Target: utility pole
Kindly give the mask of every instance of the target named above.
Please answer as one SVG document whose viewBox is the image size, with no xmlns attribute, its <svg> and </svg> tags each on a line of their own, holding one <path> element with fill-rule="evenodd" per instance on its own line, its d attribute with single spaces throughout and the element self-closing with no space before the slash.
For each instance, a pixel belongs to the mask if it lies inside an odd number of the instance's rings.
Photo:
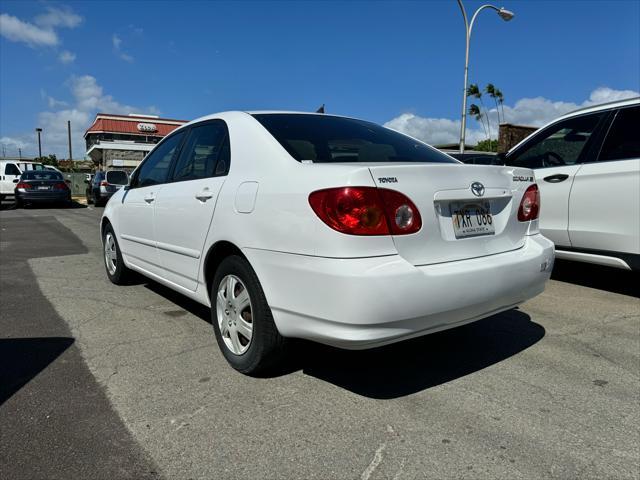
<svg viewBox="0 0 640 480">
<path fill-rule="evenodd" d="M 22 159 L 22 157 L 21 148 L 18 148 L 19 156 L 20 159 Z"/>
<path fill-rule="evenodd" d="M 71 130 L 70 121 L 67 121 L 68 133 L 68 142 L 69 156 L 69 160 L 72 161 L 72 149 L 71 134 Z"/>
<path fill-rule="evenodd" d="M 39 158 L 43 157 L 42 156 L 41 145 L 41 136 L 42 128 L 36 128 L 38 143 Z"/>
</svg>

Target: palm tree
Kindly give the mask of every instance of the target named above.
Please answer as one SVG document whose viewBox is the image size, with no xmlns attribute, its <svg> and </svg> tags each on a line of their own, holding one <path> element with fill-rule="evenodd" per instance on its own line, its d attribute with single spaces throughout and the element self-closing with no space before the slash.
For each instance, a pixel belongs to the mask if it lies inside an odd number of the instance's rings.
<svg viewBox="0 0 640 480">
<path fill-rule="evenodd" d="M 495 89 L 495 95 L 498 100 L 499 103 L 502 108 L 502 118 L 503 124 L 505 121 L 504 109 L 503 105 L 504 101 L 504 97 L 502 93 L 499 89 Z"/>
<path fill-rule="evenodd" d="M 481 124 L 486 137 L 487 134 L 487 129 L 484 122 L 482 121 L 483 117 L 483 115 L 479 107 L 475 104 L 471 104 L 469 108 L 469 115 L 474 116 L 475 120 L 481 123 Z"/>
<path fill-rule="evenodd" d="M 498 105 L 497 94 L 496 96 L 496 91 L 500 91 L 491 83 L 490 83 L 485 87 L 485 91 L 492 99 L 493 97 L 496 107 L 496 108 L 498 119 L 498 125 L 501 123 L 500 112 Z"/>
<path fill-rule="evenodd" d="M 482 111 L 487 112 L 483 102 L 482 97 L 482 93 L 477 84 L 470 84 L 467 90 L 467 96 L 472 96 L 479 99 L 482 107 Z M 489 141 L 491 138 L 491 129 L 489 120 L 488 115 L 485 114 L 484 117 L 486 119 L 489 138 Z"/>
</svg>

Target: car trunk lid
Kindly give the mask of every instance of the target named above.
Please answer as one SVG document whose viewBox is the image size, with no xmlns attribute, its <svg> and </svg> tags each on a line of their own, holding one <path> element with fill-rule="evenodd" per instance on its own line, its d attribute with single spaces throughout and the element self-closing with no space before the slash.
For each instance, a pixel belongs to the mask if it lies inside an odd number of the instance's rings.
<svg viewBox="0 0 640 480">
<path fill-rule="evenodd" d="M 534 181 L 529 169 L 516 169 L 512 167 L 448 164 L 382 164 L 368 166 L 377 187 L 396 190 L 409 197 L 416 205 L 422 218 L 422 229 L 414 234 L 392 236 L 398 253 L 415 266 L 454 261 L 490 255 L 517 249 L 523 246 L 531 222 L 518 222 L 517 212 L 523 191 Z"/>
</svg>

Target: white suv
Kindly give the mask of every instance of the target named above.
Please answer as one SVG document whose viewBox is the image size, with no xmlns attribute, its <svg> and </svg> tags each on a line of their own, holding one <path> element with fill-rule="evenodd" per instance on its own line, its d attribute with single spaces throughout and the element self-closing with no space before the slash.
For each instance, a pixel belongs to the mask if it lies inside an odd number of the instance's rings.
<svg viewBox="0 0 640 480">
<path fill-rule="evenodd" d="M 548 124 L 521 142 L 508 152 L 505 159 L 507 165 L 533 169 L 541 194 L 540 231 L 556 244 L 556 257 L 640 271 L 640 97 L 577 110 Z"/>
</svg>

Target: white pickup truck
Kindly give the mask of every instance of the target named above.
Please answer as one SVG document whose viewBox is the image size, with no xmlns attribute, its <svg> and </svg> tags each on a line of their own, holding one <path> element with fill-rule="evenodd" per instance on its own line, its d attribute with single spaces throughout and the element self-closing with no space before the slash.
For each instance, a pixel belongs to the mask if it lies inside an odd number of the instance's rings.
<svg viewBox="0 0 640 480">
<path fill-rule="evenodd" d="M 2 201 L 5 197 L 14 195 L 15 186 L 18 182 L 20 177 L 24 171 L 33 170 L 42 170 L 47 168 L 43 164 L 31 161 L 11 160 L 0 160 L 0 201 Z"/>
</svg>

